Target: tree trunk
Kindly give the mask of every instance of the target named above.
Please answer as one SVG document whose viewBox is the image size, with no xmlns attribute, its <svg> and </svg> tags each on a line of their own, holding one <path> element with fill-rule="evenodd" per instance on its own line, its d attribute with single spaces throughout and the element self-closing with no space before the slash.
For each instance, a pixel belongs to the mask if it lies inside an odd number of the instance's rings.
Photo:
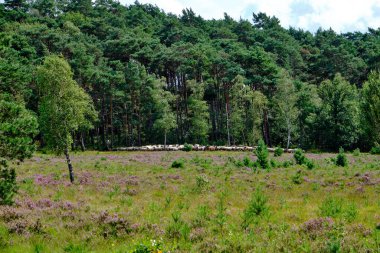
<svg viewBox="0 0 380 253">
<path fill-rule="evenodd" d="M 167 135 L 165 130 L 164 135 L 164 148 L 166 151 L 166 149 Z"/>
<path fill-rule="evenodd" d="M 84 140 L 83 132 L 80 132 L 80 143 L 82 152 L 84 152 L 86 150 Z"/>
<path fill-rule="evenodd" d="M 287 146 L 286 150 L 288 150 L 290 145 L 290 139 L 291 137 L 290 132 L 290 128 L 288 128 L 287 144 Z"/>
<path fill-rule="evenodd" d="M 228 113 L 229 115 L 228 110 L 228 105 L 226 102 L 226 112 L 227 128 L 227 132 L 228 142 L 228 146 L 232 145 L 231 144 L 230 139 L 229 122 L 229 117 Z"/>
<path fill-rule="evenodd" d="M 66 148 L 64 152 L 64 154 L 65 154 L 68 167 L 69 171 L 70 182 L 72 183 L 74 182 L 74 178 L 73 169 L 70 158 L 68 148 Z"/>
</svg>

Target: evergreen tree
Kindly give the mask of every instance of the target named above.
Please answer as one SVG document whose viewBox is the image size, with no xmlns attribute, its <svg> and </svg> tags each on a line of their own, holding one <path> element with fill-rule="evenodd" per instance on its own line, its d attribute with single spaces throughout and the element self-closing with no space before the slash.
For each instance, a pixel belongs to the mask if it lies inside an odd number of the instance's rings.
<svg viewBox="0 0 380 253">
<path fill-rule="evenodd" d="M 372 72 L 369 74 L 368 81 L 363 85 L 362 96 L 363 100 L 362 105 L 362 112 L 364 116 L 365 120 L 365 129 L 372 142 L 372 144 L 376 143 L 380 143 L 380 72 Z"/>
<path fill-rule="evenodd" d="M 359 115 L 358 96 L 356 87 L 347 82 L 340 74 L 337 74 L 332 81 L 328 80 L 323 82 L 319 88 L 319 94 L 322 104 L 318 117 L 319 142 L 321 146 L 334 150 L 341 146 L 344 147 L 350 147 L 358 141 L 359 133 Z"/>
</svg>

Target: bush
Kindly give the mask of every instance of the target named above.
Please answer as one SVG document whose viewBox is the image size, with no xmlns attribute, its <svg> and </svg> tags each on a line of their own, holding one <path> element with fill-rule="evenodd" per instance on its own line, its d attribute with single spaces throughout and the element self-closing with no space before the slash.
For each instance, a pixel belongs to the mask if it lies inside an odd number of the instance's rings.
<svg viewBox="0 0 380 253">
<path fill-rule="evenodd" d="M 244 166 L 248 167 L 252 167 L 253 163 L 250 159 L 250 158 L 246 156 L 246 157 L 243 158 L 243 162 Z"/>
<path fill-rule="evenodd" d="M 297 149 L 294 154 L 294 158 L 296 162 L 296 164 L 302 165 L 306 163 L 307 160 L 304 154 L 304 153 L 301 149 Z"/>
<path fill-rule="evenodd" d="M 344 149 L 341 147 L 339 150 L 339 155 L 338 153 L 335 163 L 338 167 L 339 166 L 344 167 L 348 165 L 348 161 L 346 156 L 344 152 Z"/>
<path fill-rule="evenodd" d="M 353 152 L 353 156 L 360 156 L 361 153 L 359 148 L 355 149 Z"/>
<path fill-rule="evenodd" d="M 246 209 L 244 210 L 243 215 L 243 220 L 242 225 L 243 229 L 247 229 L 248 228 L 250 224 L 257 222 L 259 218 L 267 214 L 268 214 L 269 208 L 268 204 L 267 206 L 268 198 L 263 192 L 260 188 L 257 188 L 255 192 L 253 193 Z"/>
<path fill-rule="evenodd" d="M 189 144 L 185 143 L 183 149 L 183 151 L 190 152 L 188 151 L 192 151 L 193 147 L 191 144 Z"/>
<path fill-rule="evenodd" d="M 166 233 L 169 238 L 178 240 L 182 238 L 186 240 L 189 238 L 190 230 L 190 229 L 188 225 L 185 221 L 182 220 L 181 215 L 179 212 L 176 212 L 172 213 L 172 220 L 169 224 L 166 230 Z"/>
<path fill-rule="evenodd" d="M 277 168 L 278 166 L 277 162 L 275 160 L 271 159 L 270 162 L 270 166 L 273 168 Z"/>
<path fill-rule="evenodd" d="M 268 151 L 267 147 L 262 139 L 258 143 L 258 145 L 255 151 L 255 153 L 257 157 L 257 162 L 260 168 L 265 169 L 269 169 L 268 155 Z"/>
<path fill-rule="evenodd" d="M 173 168 L 184 168 L 184 160 L 180 159 L 178 160 L 173 161 L 172 165 L 170 166 Z"/>
<path fill-rule="evenodd" d="M 284 161 L 282 164 L 283 167 L 286 168 L 287 168 L 293 165 L 293 161 Z"/>
<path fill-rule="evenodd" d="M 284 151 L 282 148 L 278 147 L 277 147 L 274 152 L 274 156 L 277 157 L 283 156 L 281 155 L 285 152 Z"/>
<path fill-rule="evenodd" d="M 5 160 L 1 161 L 0 162 L 0 204 L 3 205 L 12 205 L 13 203 L 13 198 L 16 193 L 17 193 L 18 189 L 18 187 L 16 181 L 16 173 L 14 169 L 12 168 L 8 168 L 7 164 Z"/>
<path fill-rule="evenodd" d="M 380 145 L 377 144 L 377 145 L 371 148 L 370 153 L 371 154 L 376 155 L 374 154 L 379 155 L 380 153 Z"/>
<path fill-rule="evenodd" d="M 291 177 L 292 182 L 295 184 L 301 184 L 303 181 L 302 176 L 302 172 L 303 171 L 299 170 Z"/>
<path fill-rule="evenodd" d="M 306 165 L 309 170 L 311 170 L 315 168 L 315 165 L 313 161 L 308 159 L 306 162 Z"/>
<path fill-rule="evenodd" d="M 204 175 L 200 175 L 196 177 L 196 191 L 199 192 L 203 191 L 209 184 L 209 179 Z"/>
</svg>

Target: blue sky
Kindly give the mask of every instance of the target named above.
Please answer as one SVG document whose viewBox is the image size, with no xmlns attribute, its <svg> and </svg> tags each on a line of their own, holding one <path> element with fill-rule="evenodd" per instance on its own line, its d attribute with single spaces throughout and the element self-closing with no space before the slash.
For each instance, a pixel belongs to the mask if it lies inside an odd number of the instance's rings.
<svg viewBox="0 0 380 253">
<path fill-rule="evenodd" d="M 357 1 L 353 0 L 234 0 L 187 0 L 139 0 L 140 3 L 150 3 L 158 6 L 167 12 L 171 12 L 176 14 L 180 14 L 182 9 L 191 7 L 196 13 L 207 19 L 217 19 L 222 18 L 224 11 L 236 19 L 242 18 L 252 20 L 252 12 L 264 12 L 270 15 L 274 15 L 279 18 L 283 27 L 287 28 L 290 26 L 300 28 L 314 32 L 320 27 L 327 29 L 331 27 L 337 32 L 362 31 L 366 31 L 368 27 L 376 28 L 380 27 L 380 0 L 361 0 Z M 132 4 L 135 0 L 118 0 L 123 4 Z"/>
</svg>

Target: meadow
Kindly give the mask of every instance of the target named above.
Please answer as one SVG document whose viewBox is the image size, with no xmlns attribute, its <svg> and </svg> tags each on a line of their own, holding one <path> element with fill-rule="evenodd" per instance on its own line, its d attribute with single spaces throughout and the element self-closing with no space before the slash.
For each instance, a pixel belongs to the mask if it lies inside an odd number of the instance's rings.
<svg viewBox="0 0 380 253">
<path fill-rule="evenodd" d="M 17 166 L 19 190 L 13 206 L 0 206 L 0 252 L 209 252 L 380 252 L 380 156 L 361 153 L 347 153 L 349 165 L 345 167 L 336 166 L 334 162 L 336 154 L 326 153 L 307 153 L 306 157 L 314 162 L 314 166 L 296 165 L 292 153 L 276 157 L 270 154 L 271 168 L 267 170 L 259 169 L 252 165 L 257 157 L 251 152 L 182 152 L 102 152 L 88 151 L 72 155 L 76 183 L 70 184 L 64 158 L 48 154 L 36 153 L 34 157 Z"/>
</svg>

